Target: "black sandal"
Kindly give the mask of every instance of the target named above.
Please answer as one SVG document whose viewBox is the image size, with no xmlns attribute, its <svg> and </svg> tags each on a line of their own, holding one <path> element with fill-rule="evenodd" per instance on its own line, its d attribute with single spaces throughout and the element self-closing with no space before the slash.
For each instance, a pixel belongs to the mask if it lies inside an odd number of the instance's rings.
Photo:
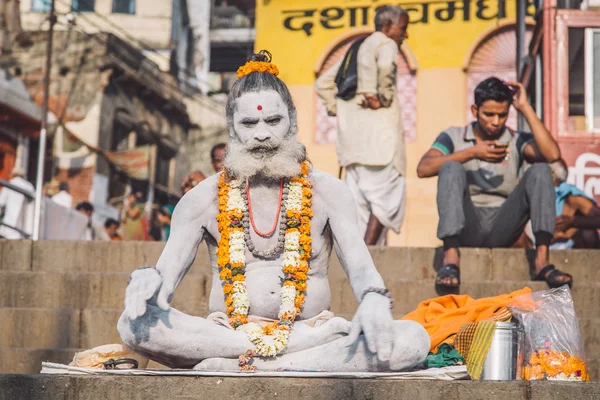
<svg viewBox="0 0 600 400">
<path fill-rule="evenodd" d="M 440 269 L 437 273 L 436 282 L 436 290 L 443 289 L 457 289 L 460 285 L 460 270 L 456 264 L 447 264 Z M 455 278 L 458 284 L 446 283 L 441 282 L 441 280 L 447 278 L 451 279 Z"/>
<path fill-rule="evenodd" d="M 571 288 L 572 288 L 573 279 L 571 275 L 567 273 L 558 270 L 554 265 L 550 264 L 543 268 L 532 280 L 539 281 L 544 281 L 548 284 L 549 288 L 557 288 L 562 286 L 566 284 Z M 559 278 L 567 276 L 569 279 L 568 281 L 564 281 L 559 279 Z"/>
</svg>

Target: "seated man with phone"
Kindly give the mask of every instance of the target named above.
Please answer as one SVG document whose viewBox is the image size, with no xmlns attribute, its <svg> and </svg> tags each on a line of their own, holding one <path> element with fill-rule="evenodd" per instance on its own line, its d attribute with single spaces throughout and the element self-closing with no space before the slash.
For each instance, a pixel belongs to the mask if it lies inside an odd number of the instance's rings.
<svg viewBox="0 0 600 400">
<path fill-rule="evenodd" d="M 559 146 L 528 102 L 524 87 L 518 82 L 505 82 L 493 77 L 482 81 L 474 91 L 474 103 L 471 108 L 475 121 L 465 127 L 450 127 L 439 135 L 430 149 L 422 158 L 417 168 L 419 178 L 438 176 L 437 202 L 439 217 L 437 236 L 444 242 L 444 264 L 437 274 L 436 289 L 440 292 L 457 292 L 460 284 L 460 260 L 459 247 L 509 247 L 518 240 L 527 222 L 530 218 L 537 245 L 533 279 L 546 281 L 550 287 L 558 287 L 564 284 L 572 285 L 572 277 L 548 263 L 548 249 L 555 231 L 555 208 L 553 179 L 548 163 L 560 159 Z M 533 133 L 516 132 L 506 126 L 511 103 L 525 118 Z M 532 164 L 521 177 L 519 173 L 525 161 Z"/>
</svg>

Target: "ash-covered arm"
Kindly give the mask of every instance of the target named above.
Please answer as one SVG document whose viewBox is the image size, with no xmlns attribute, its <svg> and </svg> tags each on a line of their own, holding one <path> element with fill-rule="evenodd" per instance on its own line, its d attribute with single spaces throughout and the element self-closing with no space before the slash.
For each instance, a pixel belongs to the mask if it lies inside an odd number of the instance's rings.
<svg viewBox="0 0 600 400">
<path fill-rule="evenodd" d="M 391 300 L 381 293 L 385 286 L 382 278 L 376 269 L 362 235 L 358 228 L 356 205 L 349 190 L 344 183 L 328 175 L 315 185 L 319 187 L 320 195 L 314 201 L 323 201 L 326 206 L 328 220 L 333 236 L 334 246 L 339 259 L 348 277 L 359 306 L 352 321 L 352 327 L 347 340 L 347 346 L 355 344 L 363 333 L 369 352 L 376 353 L 379 360 L 386 361 L 391 357 L 393 337 L 391 333 L 393 320 L 390 308 Z"/>
<path fill-rule="evenodd" d="M 357 207 L 349 190 L 343 182 L 327 175 L 327 182 L 322 182 L 319 186 L 320 195 L 318 199 L 326 203 L 328 220 L 333 236 L 334 248 L 342 266 L 347 275 L 356 298 L 359 303 L 366 290 L 370 288 L 384 288 L 385 286 L 382 278 L 376 269 L 362 234 L 358 228 Z"/>
<path fill-rule="evenodd" d="M 170 302 L 174 292 L 185 276 L 194 261 L 199 246 L 203 239 L 209 216 L 209 200 L 214 197 L 206 194 L 206 185 L 200 184 L 181 198 L 174 211 L 171 223 L 171 232 L 169 238 L 156 266 L 162 277 L 163 282 L 158 298 Z"/>
<path fill-rule="evenodd" d="M 164 310 L 168 310 L 175 290 L 181 282 L 195 259 L 198 247 L 203 239 L 206 227 L 210 220 L 211 210 L 214 218 L 214 205 L 210 202 L 216 203 L 216 184 L 215 179 L 207 179 L 189 192 L 181 199 L 174 211 L 171 223 L 171 234 L 155 268 L 143 267 L 132 272 L 125 296 L 125 313 L 132 321 L 142 316 L 146 313 L 148 305 L 155 305 Z"/>
</svg>

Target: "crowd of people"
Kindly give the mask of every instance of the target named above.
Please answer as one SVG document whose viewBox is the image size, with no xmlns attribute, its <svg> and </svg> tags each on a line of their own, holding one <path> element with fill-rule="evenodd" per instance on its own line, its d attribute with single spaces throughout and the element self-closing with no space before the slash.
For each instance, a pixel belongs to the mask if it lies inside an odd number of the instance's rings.
<svg viewBox="0 0 600 400">
<path fill-rule="evenodd" d="M 91 240 L 114 241 L 128 240 L 143 241 L 167 241 L 170 235 L 171 219 L 175 206 L 174 204 L 164 204 L 148 206 L 143 200 L 143 193 L 131 191 L 124 199 L 120 208 L 120 219 L 106 218 L 102 223 L 94 218 L 94 205 L 88 201 L 83 201 L 73 205 L 73 200 L 68 183 L 64 181 L 54 181 L 46 187 L 45 194 L 49 196 L 54 203 L 63 207 L 75 210 L 86 216 L 88 224 L 80 240 Z M 218 143 L 210 150 L 211 162 L 214 173 L 222 171 L 226 147 L 226 143 Z M 189 173 L 180 184 L 182 194 L 186 193 L 206 178 L 205 174 L 197 169 Z M 17 171 L 13 183 L 19 184 L 20 176 Z M 8 233 L 4 237 L 8 238 L 10 230 L 5 229 Z M 7 195 L 10 191 L 1 191 Z"/>
</svg>

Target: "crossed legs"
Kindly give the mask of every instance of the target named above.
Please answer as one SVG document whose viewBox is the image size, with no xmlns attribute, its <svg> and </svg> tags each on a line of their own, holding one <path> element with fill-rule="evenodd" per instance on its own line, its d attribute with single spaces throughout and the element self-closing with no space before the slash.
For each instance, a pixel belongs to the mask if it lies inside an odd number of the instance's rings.
<svg viewBox="0 0 600 400">
<path fill-rule="evenodd" d="M 460 262 L 459 246 L 472 247 L 480 246 L 489 247 L 509 247 L 518 240 L 528 219 L 532 219 L 532 225 L 537 244 L 535 264 L 535 273 L 539 273 L 548 263 L 548 249 L 555 227 L 554 189 L 549 167 L 545 164 L 534 164 L 525 173 L 517 186 L 500 208 L 476 208 L 471 200 L 467 182 L 466 172 L 459 162 L 446 162 L 439 171 L 437 200 L 439 217 L 438 236 L 444 243 L 444 265 L 453 264 L 458 266 Z M 440 284 L 455 285 L 459 282 L 457 277 L 447 277 L 440 280 Z"/>
<path fill-rule="evenodd" d="M 218 370 L 238 370 L 238 356 L 254 347 L 245 334 L 200 317 L 194 317 L 183 313 L 172 308 L 166 311 L 148 304 L 148 312 L 132 322 L 124 313 L 119 320 L 117 328 L 124 343 L 138 353 L 167 366 L 175 368 L 192 368 Z M 406 369 L 418 364 L 424 360 L 429 351 L 430 342 L 428 334 L 422 326 L 412 321 L 393 321 L 395 334 L 391 360 L 384 363 L 378 360 L 375 354 L 369 352 L 362 337 L 355 343 L 349 346 L 346 339 L 352 323 L 336 316 L 315 329 L 297 322 L 290 336 L 290 343 L 286 353 L 275 358 L 264 359 L 256 357 L 254 363 L 260 370 L 291 369 L 303 369 L 337 371 L 396 371 Z"/>
</svg>

